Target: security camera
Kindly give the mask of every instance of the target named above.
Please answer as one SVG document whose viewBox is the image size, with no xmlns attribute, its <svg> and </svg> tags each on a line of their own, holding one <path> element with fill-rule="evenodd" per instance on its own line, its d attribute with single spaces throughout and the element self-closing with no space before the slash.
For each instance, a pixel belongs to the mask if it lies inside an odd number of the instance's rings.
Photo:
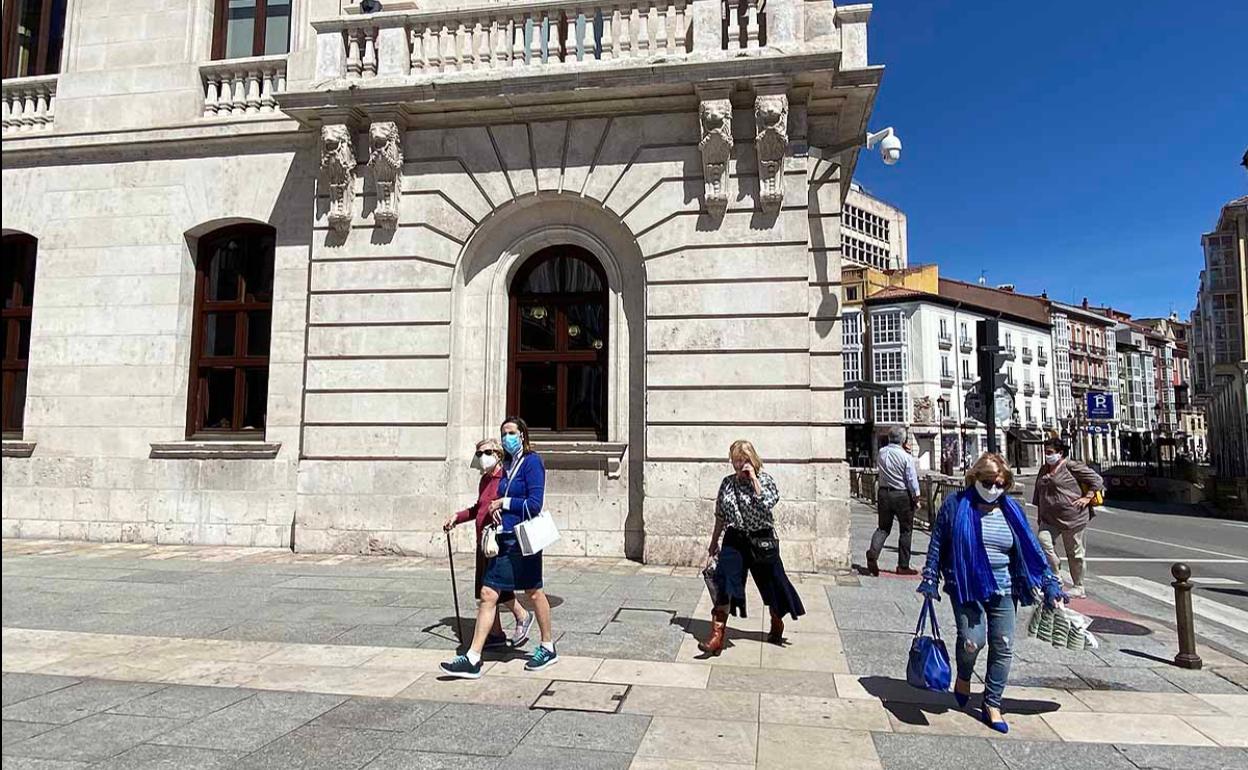
<svg viewBox="0 0 1248 770">
<path fill-rule="evenodd" d="M 879 132 L 868 132 L 865 144 L 868 150 L 878 144 L 882 160 L 887 165 L 895 165 L 901 158 L 902 142 L 896 135 L 895 131 L 891 126 Z"/>
</svg>

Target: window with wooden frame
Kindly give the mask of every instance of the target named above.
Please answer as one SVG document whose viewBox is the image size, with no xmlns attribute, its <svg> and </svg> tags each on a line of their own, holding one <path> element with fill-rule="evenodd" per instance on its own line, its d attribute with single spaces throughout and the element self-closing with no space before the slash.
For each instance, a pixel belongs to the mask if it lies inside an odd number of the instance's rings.
<svg viewBox="0 0 1248 770">
<path fill-rule="evenodd" d="M 562 438 L 607 440 L 607 415 L 608 293 L 606 276 L 593 254 L 575 246 L 556 246 L 536 253 L 520 270 L 513 281 L 510 294 L 508 412 L 523 417 L 534 434 L 557 434 Z"/>
<path fill-rule="evenodd" d="M 223 438 L 263 438 L 266 417 L 272 309 L 275 233 L 272 227 L 261 225 L 240 225 L 222 229 L 201 238 L 198 245 L 187 435 L 194 439 Z"/>
<path fill-rule="evenodd" d="M 4 298 L 3 307 L 0 311 L 0 324 L 3 328 L 2 369 L 2 432 L 6 438 L 20 438 L 23 427 L 27 387 L 28 360 L 30 345 L 32 308 L 35 275 L 37 240 L 23 233 L 3 236 L 2 270 Z"/>
<path fill-rule="evenodd" d="M 287 54 L 290 48 L 292 5 L 293 0 L 215 0 L 212 56 L 214 60 L 242 58 L 256 56 Z"/>
<path fill-rule="evenodd" d="M 58 74 L 65 32 L 67 0 L 6 0 L 3 4 L 3 78 L 11 78 Z"/>
</svg>

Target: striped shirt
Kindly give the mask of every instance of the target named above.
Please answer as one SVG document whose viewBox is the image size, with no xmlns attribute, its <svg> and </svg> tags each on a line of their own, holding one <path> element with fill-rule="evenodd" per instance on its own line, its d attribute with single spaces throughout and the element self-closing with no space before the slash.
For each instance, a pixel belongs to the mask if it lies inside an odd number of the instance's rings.
<svg viewBox="0 0 1248 770">
<path fill-rule="evenodd" d="M 983 544 L 999 590 L 1003 595 L 1007 595 L 1011 587 L 1011 579 L 1009 569 L 1011 552 L 1015 543 L 1013 533 L 1000 508 L 994 508 L 982 516 L 981 523 Z"/>
</svg>

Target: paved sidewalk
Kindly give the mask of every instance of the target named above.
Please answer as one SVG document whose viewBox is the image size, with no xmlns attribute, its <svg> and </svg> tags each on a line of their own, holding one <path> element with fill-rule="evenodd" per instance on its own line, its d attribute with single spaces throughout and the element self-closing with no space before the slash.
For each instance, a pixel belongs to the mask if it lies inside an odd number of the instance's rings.
<svg viewBox="0 0 1248 770">
<path fill-rule="evenodd" d="M 3 541 L 3 768 L 159 767 L 470 768 L 510 765 L 581 768 L 910 767 L 1248 767 L 1248 676 L 1236 659 L 1208 655 L 1206 672 L 1181 672 L 1148 657 L 1169 643 L 1163 630 L 1116 617 L 1133 636 L 1106 634 L 1103 650 L 1075 654 L 1021 639 L 1006 705 L 1013 731 L 1000 737 L 955 708 L 951 696 L 911 690 L 901 679 L 917 604 L 912 579 L 797 575 L 809 615 L 792 625 L 785 647 L 765 644 L 766 613 L 754 594 L 749 620 L 733 618 L 730 649 L 706 661 L 695 646 L 707 631 L 708 597 L 695 570 L 649 567 L 621 560 L 547 559 L 547 586 L 553 598 L 561 664 L 539 675 L 525 673 L 521 653 L 488 656 L 485 677 L 475 682 L 440 679 L 435 665 L 456 645 L 446 560 L 292 554 L 283 550 Z M 470 609 L 471 575 L 460 565 L 461 608 Z"/>
</svg>

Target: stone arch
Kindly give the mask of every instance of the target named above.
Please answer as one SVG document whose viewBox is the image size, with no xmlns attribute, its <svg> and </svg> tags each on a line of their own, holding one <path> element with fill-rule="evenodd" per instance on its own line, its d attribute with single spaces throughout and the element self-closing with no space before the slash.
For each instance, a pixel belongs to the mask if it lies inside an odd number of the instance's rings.
<svg viewBox="0 0 1248 770">
<path fill-rule="evenodd" d="M 502 418 L 506 403 L 509 288 L 519 268 L 529 257 L 550 245 L 572 245 L 585 249 L 599 261 L 608 279 L 610 346 L 608 353 L 608 421 L 606 446 L 624 447 L 620 473 L 627 476 L 626 554 L 641 555 L 641 478 L 645 436 L 645 269 L 641 251 L 632 232 L 614 214 L 582 196 L 554 192 L 535 194 L 511 201 L 490 213 L 469 237 L 459 255 L 452 280 L 452 371 L 447 457 L 461 457 L 484 432 L 491 433 Z"/>
</svg>

